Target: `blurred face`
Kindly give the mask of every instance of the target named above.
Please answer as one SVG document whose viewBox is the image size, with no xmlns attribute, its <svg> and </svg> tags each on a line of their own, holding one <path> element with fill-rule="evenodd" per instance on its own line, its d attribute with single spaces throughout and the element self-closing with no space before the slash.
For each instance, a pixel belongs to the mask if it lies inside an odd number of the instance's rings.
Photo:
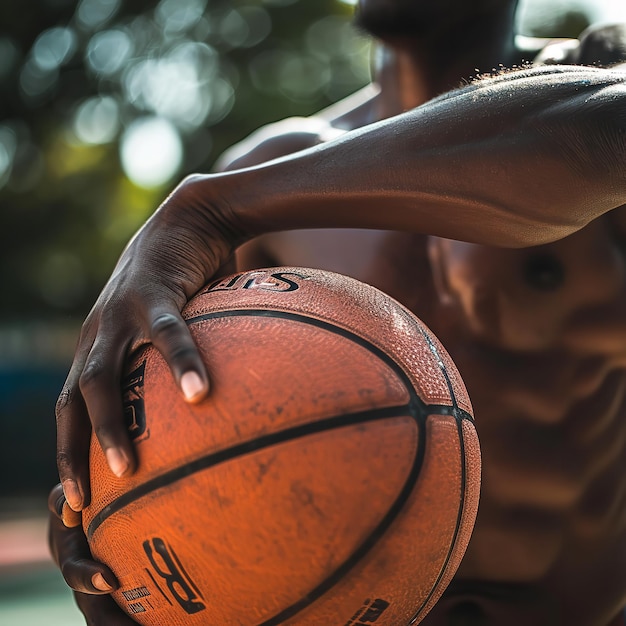
<svg viewBox="0 0 626 626">
<path fill-rule="evenodd" d="M 515 8 L 518 0 L 357 0 L 356 24 L 373 35 L 383 39 L 392 37 L 411 37 L 418 38 L 436 30 L 441 30 L 474 20 L 481 16 L 488 17 Z"/>
</svg>

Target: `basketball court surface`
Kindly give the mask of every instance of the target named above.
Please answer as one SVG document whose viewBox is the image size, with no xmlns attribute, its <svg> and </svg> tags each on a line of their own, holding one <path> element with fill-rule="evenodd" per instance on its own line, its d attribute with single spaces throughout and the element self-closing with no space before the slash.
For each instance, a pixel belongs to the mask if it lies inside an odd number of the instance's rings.
<svg viewBox="0 0 626 626">
<path fill-rule="evenodd" d="M 49 555 L 46 541 L 47 527 L 47 519 L 43 516 L 6 520 L 0 520 L 0 626 L 84 626 L 84 620 L 75 605 L 72 594 L 54 565 Z"/>
</svg>

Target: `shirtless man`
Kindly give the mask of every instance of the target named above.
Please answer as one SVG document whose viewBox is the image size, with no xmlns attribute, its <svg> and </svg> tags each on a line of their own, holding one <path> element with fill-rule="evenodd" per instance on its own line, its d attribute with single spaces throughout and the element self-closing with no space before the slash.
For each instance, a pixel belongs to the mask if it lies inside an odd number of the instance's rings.
<svg viewBox="0 0 626 626">
<path fill-rule="evenodd" d="M 516 37 L 514 30 L 518 0 L 451 0 L 447 2 L 404 0 L 358 0 L 355 24 L 382 42 L 375 56 L 374 81 L 358 92 L 308 118 L 289 118 L 259 129 L 247 139 L 227 150 L 216 163 L 216 171 L 226 171 L 251 166 L 332 140 L 343 133 L 393 116 L 418 106 L 476 76 L 479 71 L 488 73 L 497 68 L 519 67 L 532 61 L 542 64 L 570 63 L 611 65 L 626 60 L 626 24 L 592 27 L 582 34 L 580 40 L 551 40 Z M 344 273 L 388 290 L 393 276 L 377 279 L 372 274 L 372 260 L 378 266 L 382 258 L 389 262 L 389 252 L 380 250 L 383 245 L 401 255 L 396 246 L 400 244 L 414 254 L 420 251 L 405 234 L 365 230 L 328 230 L 307 230 L 276 233 L 257 238 L 237 250 L 238 268 L 246 269 L 288 264 L 316 267 Z M 403 283 L 412 266 L 411 258 L 406 258 L 404 268 L 392 273 Z"/>
<path fill-rule="evenodd" d="M 256 238 L 238 249 L 238 267 L 244 269 L 281 265 L 317 267 L 347 274 L 378 287 L 405 304 L 431 327 L 451 353 L 466 382 L 477 415 L 484 462 L 481 503 L 473 537 L 456 580 L 424 624 L 512 624 L 508 611 L 513 608 L 521 624 L 592 624 L 574 605 L 565 606 L 562 577 L 576 569 L 585 578 L 594 571 L 589 555 L 601 547 L 588 545 L 583 556 L 577 542 L 594 527 L 600 534 L 604 518 L 612 514 L 624 524 L 626 501 L 611 513 L 608 498 L 599 509 L 594 488 L 618 480 L 620 460 L 624 471 L 623 423 L 626 418 L 626 405 L 618 409 L 624 383 L 614 381 L 614 368 L 626 365 L 626 217 L 615 216 L 612 224 L 595 224 L 558 243 L 519 250 L 507 250 L 403 232 L 367 230 L 299 230 L 278 232 Z M 247 167 L 327 140 L 342 132 L 400 113 L 427 101 L 481 70 L 521 65 L 533 51 L 516 48 L 513 28 L 517 0 L 454 2 L 454 9 L 445 3 L 392 0 L 360 0 L 357 20 L 371 33 L 394 47 L 385 50 L 375 85 L 308 120 L 287 120 L 263 129 L 227 152 L 217 164 L 223 169 Z M 626 60 L 626 26 L 587 30 L 581 39 L 553 43 L 536 55 L 544 62 L 608 63 Z M 590 435 L 600 420 L 621 420 L 622 436 L 611 453 L 606 446 L 610 428 Z M 626 552 L 620 553 L 621 569 L 616 570 L 622 606 L 626 606 Z M 600 328 L 601 318 L 608 324 L 621 324 L 621 340 L 612 326 Z M 538 580 L 555 587 L 549 592 L 536 587 Z M 542 622 L 536 615 L 536 606 L 543 606 Z M 443 26 L 424 30 L 424 24 Z M 595 419 L 585 423 L 591 411 Z"/>
<path fill-rule="evenodd" d="M 58 409 L 60 472 L 68 501 L 78 511 L 88 497 L 84 455 L 90 417 L 116 474 L 133 471 L 132 451 L 123 432 L 117 388 L 120 366 L 127 347 L 151 339 L 164 353 L 183 391 L 193 400 L 207 392 L 207 377 L 176 311 L 225 262 L 234 246 L 254 235 L 288 228 L 330 226 L 396 229 L 391 233 L 352 231 L 336 234 L 339 253 L 363 238 L 349 253 L 332 255 L 319 247 L 320 233 L 271 235 L 241 258 L 247 263 L 284 262 L 330 267 L 377 285 L 407 304 L 430 325 L 455 358 L 472 395 L 483 450 L 484 468 L 481 507 L 474 536 L 456 579 L 424 625 L 473 624 L 600 626 L 615 623 L 626 600 L 625 406 L 626 306 L 626 219 L 616 207 L 626 203 L 625 80 L 619 73 L 579 68 L 543 68 L 505 76 L 458 91 L 401 116 L 264 166 L 222 175 L 187 179 L 133 240 L 89 317 Z M 110 572 L 87 559 L 80 532 L 66 531 L 53 516 L 53 548 L 70 586 L 84 593 L 97 591 L 101 579 L 115 584 Z M 110 613 L 102 597 L 80 594 L 77 599 L 90 624 L 127 624 L 119 613 Z M 256 162 L 280 155 L 280 140 L 261 141 Z M 487 14 L 512 15 L 511 1 L 488 2 Z M 330 130 L 356 127 L 340 115 L 331 118 Z M 443 83 L 429 92 L 423 82 L 425 99 L 451 85 Z M 308 145 L 325 140 L 326 129 Z M 523 247 L 510 251 L 492 246 Z M 276 152 L 261 152 L 273 143 Z"/>
</svg>

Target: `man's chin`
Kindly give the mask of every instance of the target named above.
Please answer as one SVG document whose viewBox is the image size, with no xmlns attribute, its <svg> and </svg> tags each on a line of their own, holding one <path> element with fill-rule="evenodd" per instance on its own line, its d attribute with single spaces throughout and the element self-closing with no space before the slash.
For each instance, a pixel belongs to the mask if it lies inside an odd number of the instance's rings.
<svg viewBox="0 0 626 626">
<path fill-rule="evenodd" d="M 355 15 L 354 24 L 358 29 L 376 38 L 389 43 L 404 42 L 409 42 L 427 37 L 432 31 L 432 22 L 426 19 L 419 19 L 415 16 L 402 16 L 389 13 L 382 13 L 382 11 L 375 15 L 364 13 Z"/>
</svg>

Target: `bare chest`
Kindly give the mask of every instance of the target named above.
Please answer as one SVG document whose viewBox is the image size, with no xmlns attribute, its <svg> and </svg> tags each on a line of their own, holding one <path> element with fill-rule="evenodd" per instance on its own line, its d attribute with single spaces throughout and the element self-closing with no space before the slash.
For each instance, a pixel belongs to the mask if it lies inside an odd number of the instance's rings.
<svg viewBox="0 0 626 626">
<path fill-rule="evenodd" d="M 626 292 L 626 267 L 622 231 L 607 219 L 562 242 L 527 250 L 500 250 L 397 233 L 336 232 L 329 238 L 322 232 L 307 235 L 291 234 L 279 262 L 322 266 L 374 284 L 407 305 L 429 325 L 451 353 L 467 385 L 474 407 L 483 456 L 483 484 L 477 525 L 458 577 L 462 581 L 489 581 L 494 584 L 529 586 L 545 595 L 545 603 L 538 601 L 539 613 L 526 615 L 519 605 L 516 614 L 527 616 L 521 623 L 542 623 L 539 616 L 552 601 L 554 610 L 569 617 L 560 623 L 603 626 L 626 600 Z M 497 601 L 484 609 L 498 615 Z M 332 252 L 320 256 L 324 244 Z M 591 589 L 596 600 L 588 601 Z"/>
<path fill-rule="evenodd" d="M 457 345 L 449 346 L 467 385 L 474 406 L 483 459 L 483 475 L 478 519 L 468 550 L 448 598 L 451 612 L 460 601 L 472 602 L 491 618 L 490 624 L 526 624 L 606 625 L 626 600 L 626 375 L 596 358 L 561 363 L 558 355 L 539 360 L 526 357 L 504 360 L 499 355 Z"/>
</svg>

